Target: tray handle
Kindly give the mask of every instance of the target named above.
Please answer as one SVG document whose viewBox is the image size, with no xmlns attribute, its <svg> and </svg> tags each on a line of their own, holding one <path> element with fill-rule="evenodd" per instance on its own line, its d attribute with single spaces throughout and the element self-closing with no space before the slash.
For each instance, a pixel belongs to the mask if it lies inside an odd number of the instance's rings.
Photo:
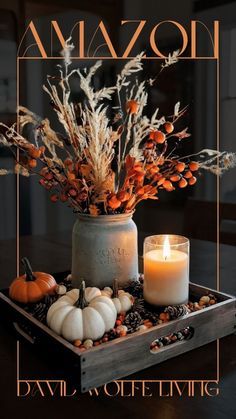
<svg viewBox="0 0 236 419">
<path fill-rule="evenodd" d="M 36 337 L 34 337 L 28 334 L 17 322 L 13 322 L 13 326 L 17 333 L 18 333 L 23 337 L 29 342 L 32 344 L 35 344 L 36 342 Z"/>
<path fill-rule="evenodd" d="M 160 351 L 166 350 L 169 348 L 174 348 L 176 345 L 184 343 L 192 338 L 194 334 L 194 328 L 190 326 L 189 326 L 184 329 L 178 331 L 169 335 L 165 336 L 163 336 L 152 341 L 150 345 L 150 352 L 153 356 L 161 352 Z"/>
</svg>

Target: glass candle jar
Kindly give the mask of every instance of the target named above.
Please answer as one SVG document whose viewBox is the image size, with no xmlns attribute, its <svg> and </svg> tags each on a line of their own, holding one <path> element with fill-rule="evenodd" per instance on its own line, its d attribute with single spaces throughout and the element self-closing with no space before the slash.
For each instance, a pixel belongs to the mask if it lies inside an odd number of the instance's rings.
<svg viewBox="0 0 236 419">
<path fill-rule="evenodd" d="M 156 306 L 162 306 L 183 304 L 188 302 L 189 288 L 189 241 L 186 237 L 175 235 L 157 235 L 147 237 L 144 242 L 144 299 L 149 303 Z"/>
</svg>

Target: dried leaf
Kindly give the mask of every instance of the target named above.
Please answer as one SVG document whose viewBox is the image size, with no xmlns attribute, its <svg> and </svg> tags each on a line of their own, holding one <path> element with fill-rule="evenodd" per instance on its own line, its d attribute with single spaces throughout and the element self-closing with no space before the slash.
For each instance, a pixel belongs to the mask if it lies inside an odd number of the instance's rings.
<svg viewBox="0 0 236 419">
<path fill-rule="evenodd" d="M 9 173 L 9 171 L 5 169 L 0 169 L 0 176 L 3 176 Z"/>
<path fill-rule="evenodd" d="M 180 102 L 178 102 L 175 104 L 174 111 L 174 116 L 177 117 L 179 113 L 180 106 Z"/>
<path fill-rule="evenodd" d="M 172 135 L 176 137 L 180 140 L 187 138 L 191 136 L 191 134 L 187 132 L 188 128 L 187 126 L 185 129 L 180 132 L 176 133 L 175 133 Z"/>
<path fill-rule="evenodd" d="M 167 59 L 166 57 L 164 64 L 162 64 L 162 69 L 163 69 L 170 66 L 171 65 L 176 64 L 174 63 L 178 62 L 178 56 L 180 51 L 179 49 L 175 51 L 173 51 L 172 55 L 170 52 Z"/>
<path fill-rule="evenodd" d="M 17 163 L 15 166 L 15 173 L 21 175 L 25 177 L 29 177 L 30 175 L 29 171 L 28 170 L 28 169 Z"/>
</svg>

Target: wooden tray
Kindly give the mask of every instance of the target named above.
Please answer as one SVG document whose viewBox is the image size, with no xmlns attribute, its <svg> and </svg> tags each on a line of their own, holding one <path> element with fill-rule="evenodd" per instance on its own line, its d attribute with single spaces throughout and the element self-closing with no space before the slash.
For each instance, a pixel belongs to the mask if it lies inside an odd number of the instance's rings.
<svg viewBox="0 0 236 419">
<path fill-rule="evenodd" d="M 18 333 L 34 345 L 46 346 L 47 350 L 62 357 L 67 360 L 75 376 L 81 392 L 86 392 L 90 389 L 100 386 L 116 379 L 122 378 L 143 369 L 201 346 L 235 332 L 236 324 L 236 298 L 232 296 L 191 283 L 190 284 L 190 295 L 197 298 L 212 292 L 218 299 L 217 303 L 199 311 L 193 312 L 184 317 L 138 332 L 107 342 L 83 352 L 45 326 L 8 298 L 6 291 L 0 292 L 0 303 L 4 311 L 4 322 L 6 317 L 10 323 L 16 329 Z M 151 343 L 156 339 L 181 330 L 187 327 L 193 327 L 194 335 L 188 340 L 178 341 L 162 348 L 157 353 L 151 353 L 150 348 Z"/>
</svg>

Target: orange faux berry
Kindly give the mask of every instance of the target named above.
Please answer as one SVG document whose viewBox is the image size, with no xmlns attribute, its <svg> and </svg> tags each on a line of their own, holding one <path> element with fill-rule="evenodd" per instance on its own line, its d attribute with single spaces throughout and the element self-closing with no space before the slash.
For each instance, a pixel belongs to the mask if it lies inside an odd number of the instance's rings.
<svg viewBox="0 0 236 419">
<path fill-rule="evenodd" d="M 49 172 L 48 172 L 44 174 L 46 175 L 44 177 L 46 178 L 44 179 L 51 180 L 53 179 L 53 174 Z"/>
<path fill-rule="evenodd" d="M 186 173 L 184 175 L 184 176 L 186 179 L 190 179 L 192 176 L 192 172 L 190 170 L 186 171 Z"/>
<path fill-rule="evenodd" d="M 172 189 L 173 187 L 172 183 L 168 180 L 165 180 L 163 184 L 163 187 L 168 190 L 168 189 Z"/>
<path fill-rule="evenodd" d="M 188 180 L 189 185 L 194 185 L 196 183 L 197 179 L 196 177 L 192 176 L 189 180 L 189 182 Z"/>
<path fill-rule="evenodd" d="M 35 168 L 37 165 L 37 161 L 34 159 L 30 159 L 29 158 L 28 165 L 30 168 Z"/>
<path fill-rule="evenodd" d="M 77 191 L 73 188 L 71 188 L 68 193 L 69 193 L 70 196 L 73 197 L 77 196 Z"/>
<path fill-rule="evenodd" d="M 147 141 L 145 145 L 146 149 L 150 149 L 154 148 L 154 142 L 152 141 Z"/>
<path fill-rule="evenodd" d="M 180 175 L 176 174 L 177 175 L 172 175 L 170 178 L 170 179 L 172 182 L 176 182 L 180 180 L 181 179 Z"/>
<path fill-rule="evenodd" d="M 165 129 L 168 134 L 172 133 L 174 129 L 174 125 L 172 123 L 167 121 L 164 125 L 164 127 Z"/>
<path fill-rule="evenodd" d="M 181 162 L 177 163 L 175 167 L 178 172 L 183 172 L 185 168 L 185 163 Z"/>
<path fill-rule="evenodd" d="M 156 143 L 161 144 L 163 144 L 165 142 L 166 138 L 165 134 L 161 131 L 155 131 L 155 138 L 154 138 Z"/>
<path fill-rule="evenodd" d="M 51 180 L 53 179 L 53 175 L 49 170 L 48 172 L 48 168 L 44 167 L 45 168 L 41 169 L 40 174 L 41 175 L 47 180 Z"/>
<path fill-rule="evenodd" d="M 128 100 L 126 104 L 126 108 L 127 112 L 129 112 L 131 114 L 136 114 L 138 110 L 139 104 L 136 100 Z"/>
<path fill-rule="evenodd" d="M 182 178 L 179 182 L 178 185 L 180 188 L 184 188 L 188 185 L 188 181 L 187 183 L 186 179 Z"/>
<path fill-rule="evenodd" d="M 45 179 L 41 179 L 40 178 L 39 183 L 41 186 L 46 186 L 47 181 L 46 183 Z"/>
<path fill-rule="evenodd" d="M 150 174 L 153 175 L 159 172 L 159 168 L 157 166 L 153 165 L 149 170 Z"/>
<path fill-rule="evenodd" d="M 197 162 L 192 161 L 191 163 L 190 161 L 189 168 L 191 171 L 197 171 L 199 168 L 199 163 Z"/>
<path fill-rule="evenodd" d="M 56 202 L 57 202 L 59 198 L 58 195 L 54 194 L 53 193 L 50 197 L 51 202 L 55 203 Z"/>
<path fill-rule="evenodd" d="M 33 158 L 35 159 L 40 157 L 41 155 L 41 150 L 33 146 L 29 149 L 29 155 Z"/>
<path fill-rule="evenodd" d="M 66 202 L 68 200 L 68 196 L 66 194 L 62 193 L 61 192 L 60 197 L 61 202 Z"/>
<path fill-rule="evenodd" d="M 149 134 L 149 138 L 150 140 L 154 140 L 155 138 L 155 131 L 151 131 Z"/>
<path fill-rule="evenodd" d="M 168 313 L 162 312 L 162 314 L 161 312 L 159 316 L 160 320 L 161 320 L 165 322 L 169 320 L 169 318 L 170 318 Z"/>
<path fill-rule="evenodd" d="M 71 180 L 75 180 L 76 177 L 74 173 L 70 173 L 70 171 L 67 175 L 68 179 Z"/>
<path fill-rule="evenodd" d="M 78 347 L 82 344 L 81 340 L 77 339 L 73 342 L 74 346 Z"/>
</svg>

